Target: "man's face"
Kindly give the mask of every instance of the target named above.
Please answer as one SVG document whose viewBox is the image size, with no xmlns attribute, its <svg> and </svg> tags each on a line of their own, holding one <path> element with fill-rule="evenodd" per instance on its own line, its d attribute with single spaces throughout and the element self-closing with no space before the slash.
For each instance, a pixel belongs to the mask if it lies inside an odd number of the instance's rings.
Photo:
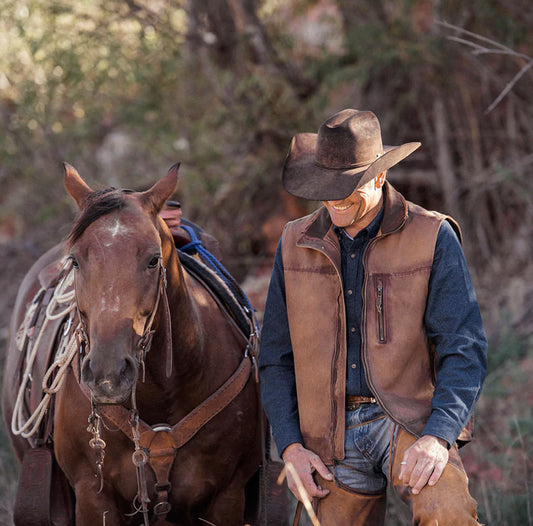
<svg viewBox="0 0 533 526">
<path fill-rule="evenodd" d="M 166 207 L 161 210 L 160 215 L 170 229 L 179 227 L 181 223 L 181 219 L 182 211 L 180 207 Z"/>
<path fill-rule="evenodd" d="M 342 200 L 328 201 L 323 201 L 330 215 L 332 221 L 334 225 L 344 228 L 350 234 L 350 227 L 354 230 L 358 231 L 368 225 L 375 216 L 372 212 L 376 212 L 376 208 L 380 202 L 382 194 L 382 187 L 384 180 L 384 174 L 381 174 L 356 190 L 350 195 Z"/>
</svg>

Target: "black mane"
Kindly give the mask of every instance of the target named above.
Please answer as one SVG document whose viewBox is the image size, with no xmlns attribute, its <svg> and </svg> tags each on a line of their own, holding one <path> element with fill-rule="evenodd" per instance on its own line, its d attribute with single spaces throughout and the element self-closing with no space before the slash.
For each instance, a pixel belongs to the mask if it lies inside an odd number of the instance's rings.
<svg viewBox="0 0 533 526">
<path fill-rule="evenodd" d="M 75 243 L 92 223 L 101 217 L 116 210 L 121 210 L 125 204 L 124 195 L 133 191 L 127 190 L 112 188 L 92 192 L 88 197 L 84 207 L 77 218 L 67 238 L 69 246 Z"/>
</svg>

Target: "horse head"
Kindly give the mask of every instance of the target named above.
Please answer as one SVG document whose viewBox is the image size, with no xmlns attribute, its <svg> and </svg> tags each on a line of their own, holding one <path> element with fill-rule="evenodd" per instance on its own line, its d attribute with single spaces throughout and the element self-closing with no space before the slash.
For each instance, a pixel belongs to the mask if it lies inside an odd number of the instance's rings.
<svg viewBox="0 0 533 526">
<path fill-rule="evenodd" d="M 166 231 L 164 223 L 158 216 L 160 209 L 175 190 L 179 165 L 173 166 L 166 175 L 145 192 L 110 189 L 94 192 L 72 166 L 65 164 L 65 186 L 81 211 L 68 237 L 69 255 L 73 265 L 77 308 L 81 322 L 82 338 L 86 340 L 86 352 L 81 365 L 81 378 L 90 390 L 95 403 L 118 404 L 128 400 L 137 381 L 140 360 L 150 344 L 152 333 L 151 326 L 157 311 L 165 280 L 164 260 L 168 260 L 170 248 L 162 242 L 161 231 Z M 170 239 L 169 234 L 162 239 Z"/>
</svg>

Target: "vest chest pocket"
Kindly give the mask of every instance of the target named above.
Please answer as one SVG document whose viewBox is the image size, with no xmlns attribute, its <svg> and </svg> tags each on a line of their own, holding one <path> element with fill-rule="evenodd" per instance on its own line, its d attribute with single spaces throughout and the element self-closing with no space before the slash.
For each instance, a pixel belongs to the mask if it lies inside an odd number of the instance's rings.
<svg viewBox="0 0 533 526">
<path fill-rule="evenodd" d="M 377 327 L 377 335 L 379 343 L 386 343 L 386 336 L 385 309 L 385 280 L 381 277 L 376 277 L 375 282 L 376 305 Z"/>
</svg>

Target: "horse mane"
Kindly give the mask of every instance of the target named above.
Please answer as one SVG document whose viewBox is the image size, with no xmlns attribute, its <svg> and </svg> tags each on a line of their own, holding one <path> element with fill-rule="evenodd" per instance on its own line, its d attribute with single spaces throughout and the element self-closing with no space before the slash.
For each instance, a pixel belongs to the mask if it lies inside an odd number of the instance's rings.
<svg viewBox="0 0 533 526">
<path fill-rule="evenodd" d="M 124 194 L 132 193 L 134 190 L 117 189 L 112 187 L 93 192 L 89 195 L 83 208 L 77 218 L 67 238 L 68 245 L 71 246 L 79 239 L 87 228 L 94 222 L 101 217 L 110 213 L 116 210 L 121 210 L 125 204 Z"/>
</svg>

